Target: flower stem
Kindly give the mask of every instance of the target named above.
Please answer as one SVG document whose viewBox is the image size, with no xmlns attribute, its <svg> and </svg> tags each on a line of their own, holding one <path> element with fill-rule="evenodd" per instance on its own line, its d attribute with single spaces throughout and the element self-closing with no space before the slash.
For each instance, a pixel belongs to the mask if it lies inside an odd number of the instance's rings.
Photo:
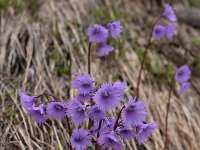
<svg viewBox="0 0 200 150">
<path fill-rule="evenodd" d="M 91 74 L 91 47 L 92 43 L 90 42 L 88 46 L 88 74 L 92 75 Z M 92 125 L 92 121 L 89 117 L 88 129 L 90 129 Z M 92 98 L 90 98 L 90 104 L 92 107 L 93 103 Z"/>
<path fill-rule="evenodd" d="M 116 119 L 114 126 L 114 132 L 118 126 L 118 122 L 121 116 L 122 110 L 126 107 L 124 106 L 123 106 L 120 111 L 117 117 L 117 121 Z"/>
<path fill-rule="evenodd" d="M 68 129 L 69 134 L 69 138 L 70 137 L 72 133 L 70 125 L 69 118 L 67 117 L 66 116 Z M 70 145 L 69 143 L 70 150 L 72 150 L 72 147 L 70 142 L 69 141 Z"/>
<path fill-rule="evenodd" d="M 92 43 L 90 41 L 88 48 L 88 74 L 91 74 L 91 47 Z"/>
<path fill-rule="evenodd" d="M 97 139 L 98 139 L 100 135 L 100 131 L 102 124 L 102 120 L 103 122 L 102 118 L 99 122 L 99 124 L 97 134 Z M 98 150 L 99 148 L 97 141 L 96 140 L 95 150 Z"/>
<path fill-rule="evenodd" d="M 139 96 L 139 90 L 141 79 L 141 75 L 144 68 L 145 61 L 146 59 L 147 53 L 151 45 L 151 41 L 153 33 L 155 23 L 156 25 L 157 23 L 161 18 L 162 16 L 158 18 L 153 25 L 153 27 L 152 27 L 150 35 L 148 41 L 147 45 L 144 52 L 143 58 L 141 63 L 141 67 L 140 68 L 138 77 L 137 81 L 136 92 L 136 102 L 138 100 Z"/>
<path fill-rule="evenodd" d="M 167 131 L 168 133 L 168 117 L 169 113 L 170 105 L 171 94 L 173 89 L 174 83 L 174 76 L 173 74 L 171 81 L 170 88 L 168 96 L 167 108 L 166 109 L 167 113 L 166 111 L 165 124 L 165 141 L 163 150 L 166 150 L 167 148 L 168 136 Z"/>
</svg>

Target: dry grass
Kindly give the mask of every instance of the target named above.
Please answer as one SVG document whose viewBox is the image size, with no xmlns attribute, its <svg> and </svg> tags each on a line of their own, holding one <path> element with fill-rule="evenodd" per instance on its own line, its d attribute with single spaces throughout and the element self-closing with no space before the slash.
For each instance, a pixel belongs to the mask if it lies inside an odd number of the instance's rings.
<svg viewBox="0 0 200 150">
<path fill-rule="evenodd" d="M 96 47 L 93 47 L 92 68 L 92 75 L 98 83 L 120 79 L 128 82 L 127 97 L 133 96 L 139 68 L 139 52 L 142 53 L 146 41 L 146 37 L 149 32 L 149 28 L 157 15 L 157 9 L 150 13 L 140 2 L 123 1 L 119 0 L 114 1 L 72 0 L 52 0 L 44 1 L 40 0 L 37 4 L 34 10 L 24 9 L 16 14 L 16 10 L 12 7 L 8 7 L 8 11 L 1 14 L 0 38 L 0 140 L 0 150 L 30 149 L 31 150 L 36 149 L 40 150 L 47 149 L 67 149 L 68 143 L 67 125 L 65 120 L 61 121 L 50 121 L 40 126 L 32 122 L 20 105 L 17 95 L 19 90 L 25 91 L 32 94 L 49 93 L 53 93 L 65 101 L 70 97 L 75 97 L 75 92 L 71 87 L 71 82 L 75 74 L 86 71 L 86 64 L 87 40 L 85 36 L 85 31 L 88 26 L 94 22 L 105 22 L 109 20 L 121 19 L 125 27 L 125 33 L 123 37 L 117 44 L 117 52 L 108 58 L 102 60 L 96 57 Z M 175 90 L 172 99 L 172 106 L 170 110 L 169 123 L 169 145 L 171 150 L 186 150 L 187 149 L 198 150 L 200 146 L 199 140 L 200 138 L 200 122 L 199 118 L 200 108 L 199 98 L 200 88 L 199 70 L 200 62 L 198 58 L 200 47 L 199 42 L 200 32 L 192 27 L 180 24 L 174 41 L 169 42 L 155 43 L 152 47 L 151 52 L 148 59 L 150 68 L 145 73 L 141 87 L 141 97 L 147 104 L 149 113 L 148 118 L 149 122 L 156 121 L 159 127 L 153 134 L 151 140 L 139 147 L 133 140 L 125 142 L 124 149 L 161 149 L 163 146 L 163 140 L 164 120 L 168 88 L 166 84 L 168 76 L 162 72 L 165 68 L 166 64 L 170 64 L 174 66 L 179 66 L 186 61 L 192 66 L 193 70 L 192 82 L 193 86 L 192 90 L 183 96 L 179 96 Z"/>
</svg>

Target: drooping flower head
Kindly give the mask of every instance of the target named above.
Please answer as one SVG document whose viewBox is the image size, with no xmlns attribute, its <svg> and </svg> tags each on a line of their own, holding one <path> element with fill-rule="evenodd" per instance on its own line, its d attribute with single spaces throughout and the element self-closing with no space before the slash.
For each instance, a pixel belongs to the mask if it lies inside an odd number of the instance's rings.
<svg viewBox="0 0 200 150">
<path fill-rule="evenodd" d="M 187 90 L 191 88 L 191 83 L 189 82 L 182 82 L 184 83 L 180 83 L 180 92 L 179 90 L 180 94 L 184 94 Z"/>
<path fill-rule="evenodd" d="M 90 42 L 94 42 L 95 44 L 95 42 L 100 43 L 106 42 L 108 37 L 108 30 L 104 27 L 101 25 L 97 24 L 93 24 L 92 26 L 88 28 L 87 33 L 88 37 Z"/>
<path fill-rule="evenodd" d="M 56 119 L 63 119 L 65 117 L 66 113 L 66 105 L 65 103 L 57 102 L 50 102 L 47 107 L 46 109 L 47 111 L 48 116 L 51 118 Z"/>
<path fill-rule="evenodd" d="M 133 99 L 129 99 L 128 103 L 125 106 L 125 107 L 122 112 L 122 115 L 125 125 L 129 126 L 132 125 L 136 126 L 137 125 L 140 123 L 141 123 L 145 120 L 146 116 L 146 111 L 145 107 L 144 102 L 140 100 L 141 101 L 135 102 L 136 97 Z"/>
<path fill-rule="evenodd" d="M 86 74 L 80 74 L 76 76 L 74 81 L 73 82 L 73 87 L 76 89 L 78 89 L 78 92 L 84 94 L 89 94 L 94 88 L 93 80 L 90 75 Z"/>
<path fill-rule="evenodd" d="M 83 102 L 88 102 L 90 100 L 91 94 L 90 93 L 84 94 L 86 93 L 78 93 L 75 99 L 76 100 Z"/>
<path fill-rule="evenodd" d="M 95 105 L 91 107 L 89 113 L 90 118 L 94 121 L 97 122 L 98 122 L 102 119 L 105 119 L 105 113 L 101 110 L 98 108 L 99 107 Z"/>
<path fill-rule="evenodd" d="M 154 130 L 155 128 L 156 130 L 157 126 L 155 123 L 151 123 L 149 124 L 140 124 L 137 128 L 138 133 L 136 138 L 139 144 L 143 143 L 144 142 L 149 138 L 151 134 Z"/>
<path fill-rule="evenodd" d="M 165 4 L 165 6 L 163 14 L 162 13 L 163 17 L 164 17 L 170 21 L 171 22 L 175 22 L 176 20 L 176 16 L 174 12 L 174 11 L 170 5 L 171 4 L 166 3 L 168 4 Z"/>
<path fill-rule="evenodd" d="M 189 80 L 191 72 L 188 66 L 186 65 L 181 66 L 176 72 L 175 75 L 175 79 L 179 84 L 180 82 L 180 84 Z"/>
<path fill-rule="evenodd" d="M 78 150 L 83 150 L 88 149 L 86 148 L 92 145 L 91 141 L 91 137 L 89 136 L 89 132 L 81 128 L 79 129 L 74 129 L 74 130 L 70 138 L 70 142 L 73 149 Z"/>
<path fill-rule="evenodd" d="M 109 30 L 109 31 L 111 34 L 112 38 L 117 39 L 120 35 L 123 30 L 123 26 L 121 24 L 119 20 L 113 22 L 112 23 L 108 23 L 107 26 Z"/>
<path fill-rule="evenodd" d="M 22 103 L 22 106 L 26 109 L 30 107 L 32 107 L 33 103 L 37 100 L 37 98 L 32 96 L 29 96 L 22 92 L 19 92 L 19 96 Z"/>
<path fill-rule="evenodd" d="M 159 40 L 163 38 L 166 34 L 166 26 L 158 24 L 154 26 L 153 33 L 152 35 L 154 39 Z"/>
<path fill-rule="evenodd" d="M 120 86 L 119 89 L 111 83 L 105 83 L 101 85 L 101 86 L 95 94 L 93 98 L 94 98 L 94 100 L 99 108 L 104 111 L 110 110 L 116 107 L 120 102 L 124 93 L 124 91 L 119 92 Z"/>
<path fill-rule="evenodd" d="M 119 132 L 119 136 L 123 139 L 125 140 L 126 139 L 130 140 L 133 136 L 134 138 L 134 133 L 129 127 L 125 126 L 123 126 Z"/>
<path fill-rule="evenodd" d="M 81 125 L 79 124 L 83 123 L 84 120 L 86 116 L 86 107 L 79 102 L 80 101 L 70 99 L 67 103 L 67 115 L 70 119 L 71 117 L 72 122 L 76 125 Z"/>
<path fill-rule="evenodd" d="M 28 115 L 32 118 L 32 120 L 40 124 L 46 121 L 45 115 L 45 111 L 44 108 L 45 110 L 45 105 L 43 104 L 40 105 L 36 107 L 33 107 L 27 108 Z"/>
<path fill-rule="evenodd" d="M 172 38 L 174 34 L 175 29 L 176 27 L 174 23 L 169 24 L 171 25 L 166 26 L 166 31 L 165 29 L 166 35 L 168 38 L 168 39 L 172 39 Z"/>
<path fill-rule="evenodd" d="M 105 43 L 101 43 L 98 51 L 97 54 L 99 57 L 103 57 L 108 55 L 109 54 L 113 51 L 114 51 L 114 48 L 113 47 L 108 45 Z"/>
<path fill-rule="evenodd" d="M 105 134 L 100 135 L 100 136 L 97 141 L 99 145 L 101 145 L 103 149 L 107 149 L 112 148 L 115 150 L 120 150 L 121 148 L 121 143 L 117 138 L 113 130 L 112 132 Z"/>
</svg>

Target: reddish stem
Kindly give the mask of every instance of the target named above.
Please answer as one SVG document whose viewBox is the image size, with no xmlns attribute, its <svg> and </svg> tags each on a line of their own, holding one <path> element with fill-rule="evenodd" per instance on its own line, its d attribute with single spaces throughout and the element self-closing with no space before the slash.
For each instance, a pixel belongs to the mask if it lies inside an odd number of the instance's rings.
<svg viewBox="0 0 200 150">
<path fill-rule="evenodd" d="M 88 74 L 91 74 L 91 47 L 92 43 L 90 41 L 88 48 Z"/>
<path fill-rule="evenodd" d="M 67 121 L 68 130 L 69 134 L 69 138 L 70 137 L 72 133 L 70 125 L 69 119 L 70 118 L 66 117 Z M 72 148 L 71 143 L 69 144 L 70 150 L 72 150 Z"/>
<path fill-rule="evenodd" d="M 91 74 L 91 47 L 92 43 L 90 41 L 88 48 L 88 74 L 92 75 Z M 92 121 L 89 117 L 88 129 L 90 129 L 92 125 Z M 90 100 L 90 104 L 91 106 L 94 105 L 94 104 L 91 98 Z"/>
<path fill-rule="evenodd" d="M 143 71 L 146 58 L 147 54 L 148 51 L 151 45 L 151 41 L 153 33 L 155 23 L 156 25 L 157 23 L 160 19 L 162 16 L 158 18 L 153 25 L 153 26 L 151 30 L 150 37 L 149 35 L 148 43 L 145 49 L 143 57 L 141 64 L 141 66 L 139 72 L 138 79 L 137 80 L 136 95 L 136 102 L 138 100 L 139 96 L 139 90 L 141 78 L 142 71 Z"/>
<path fill-rule="evenodd" d="M 120 111 L 118 115 L 117 120 L 115 121 L 114 128 L 114 132 L 118 126 L 118 122 L 121 116 L 122 110 L 126 107 L 124 106 L 123 106 Z"/>
<path fill-rule="evenodd" d="M 173 74 L 171 81 L 170 88 L 168 96 L 167 109 L 166 107 L 167 110 L 165 120 L 165 142 L 163 150 L 166 150 L 167 148 L 168 136 L 167 131 L 168 133 L 168 118 L 170 106 L 171 93 L 172 93 L 174 82 L 174 76 Z"/>
<path fill-rule="evenodd" d="M 100 130 L 102 125 L 102 121 L 104 120 L 100 120 L 99 123 L 97 134 L 97 139 L 98 139 L 100 135 Z M 96 142 L 95 150 L 98 150 L 99 148 L 97 141 Z"/>
</svg>

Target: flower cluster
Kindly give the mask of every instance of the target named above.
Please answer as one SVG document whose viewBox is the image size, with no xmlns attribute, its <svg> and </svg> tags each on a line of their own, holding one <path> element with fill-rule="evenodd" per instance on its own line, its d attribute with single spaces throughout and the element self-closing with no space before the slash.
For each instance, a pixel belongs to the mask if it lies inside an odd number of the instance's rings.
<svg viewBox="0 0 200 150">
<path fill-rule="evenodd" d="M 175 79 L 178 83 L 180 86 L 180 94 L 182 94 L 191 87 L 191 83 L 188 81 L 190 78 L 191 72 L 188 66 L 186 65 L 181 66 L 176 72 L 175 75 Z"/>
<path fill-rule="evenodd" d="M 94 24 L 90 27 L 88 28 L 87 33 L 89 40 L 92 43 L 98 43 L 99 47 L 97 54 L 100 57 L 107 56 L 109 54 L 113 51 L 114 51 L 114 47 L 111 46 L 107 44 L 107 43 L 109 36 L 109 32 L 113 39 L 115 39 L 119 38 L 122 31 L 123 31 L 123 27 L 118 19 L 117 21 L 111 22 L 113 23 L 109 23 L 106 25 Z"/>
<path fill-rule="evenodd" d="M 122 144 L 122 140 L 130 139 L 135 137 L 138 143 L 142 143 L 148 139 L 153 130 L 157 127 L 155 123 L 145 124 L 144 123 L 147 114 L 146 109 L 144 102 L 140 100 L 136 102 L 136 97 L 129 99 L 127 104 L 124 105 L 121 110 L 121 113 L 118 119 L 107 116 L 108 112 L 115 109 L 119 105 L 123 98 L 127 84 L 124 82 L 117 81 L 113 83 L 103 83 L 101 86 L 95 87 L 93 83 L 94 82 L 90 75 L 84 74 L 78 74 L 73 82 L 73 86 L 77 91 L 77 95 L 74 99 L 70 99 L 66 102 L 55 101 L 51 102 L 43 103 L 37 106 L 34 106 L 34 102 L 38 100 L 39 96 L 28 96 L 23 93 L 19 93 L 20 98 L 23 106 L 32 120 L 40 124 L 46 121 L 47 118 L 52 119 L 63 119 L 65 116 L 69 118 L 71 122 L 75 125 L 75 129 L 74 129 L 70 138 L 70 142 L 72 147 L 76 150 L 83 150 L 92 145 L 92 137 L 103 149 L 107 149 L 111 148 L 116 149 L 121 149 Z M 83 124 L 88 119 L 94 123 L 88 130 L 83 129 Z"/>
<path fill-rule="evenodd" d="M 34 121 L 40 124 L 45 122 L 47 118 L 56 119 L 63 119 L 65 117 L 66 113 L 66 103 L 61 102 L 57 101 L 49 102 L 47 106 L 43 103 L 37 106 L 34 106 L 34 103 L 38 100 L 39 96 L 29 96 L 22 92 L 20 92 L 19 95 L 19 97 L 22 103 L 22 105 L 27 112 L 27 113 L 32 119 Z"/>
<path fill-rule="evenodd" d="M 162 14 L 163 17 L 169 21 L 169 24 L 168 25 L 156 24 L 154 27 L 153 31 L 153 35 L 152 35 L 154 39 L 159 40 L 163 38 L 163 37 L 167 37 L 168 39 L 172 39 L 172 37 L 173 37 L 176 26 L 175 27 L 176 20 L 176 16 L 171 6 L 169 5 L 171 4 L 165 4 L 165 6 L 164 10 Z"/>
</svg>

